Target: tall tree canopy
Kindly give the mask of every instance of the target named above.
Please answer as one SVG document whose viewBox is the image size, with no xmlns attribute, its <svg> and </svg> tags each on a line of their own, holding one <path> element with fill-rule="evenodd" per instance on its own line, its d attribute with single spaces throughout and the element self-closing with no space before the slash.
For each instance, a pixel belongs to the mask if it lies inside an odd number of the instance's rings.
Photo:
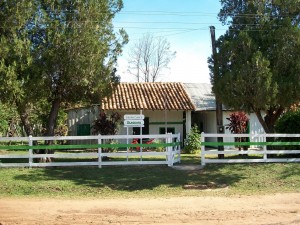
<svg viewBox="0 0 300 225">
<path fill-rule="evenodd" d="M 8 67 L 16 65 L 15 73 L 9 73 L 9 70 L 3 72 L 6 82 L 16 79 L 17 85 L 13 84 L 13 91 L 8 85 L 0 90 L 10 96 L 7 100 L 13 102 L 17 101 L 15 97 L 11 97 L 13 92 L 22 107 L 23 111 L 27 110 L 29 102 L 36 104 L 39 100 L 42 101 L 46 98 L 50 104 L 47 126 L 47 135 L 53 135 L 58 112 L 62 105 L 83 102 L 99 101 L 100 97 L 108 91 L 112 84 L 118 82 L 115 68 L 117 56 L 121 53 L 121 48 L 127 41 L 127 33 L 121 29 L 117 35 L 113 29 L 112 20 L 115 14 L 120 11 L 123 5 L 121 0 L 79 0 L 75 1 L 67 0 L 54 1 L 50 0 L 33 0 L 29 1 L 19 1 L 2 1 L 1 16 L 3 22 L 7 23 L 11 12 L 14 23 L 11 27 L 13 35 L 4 34 L 6 40 L 10 40 L 9 46 L 12 50 L 18 47 L 26 50 L 25 54 L 17 51 L 15 61 L 7 61 Z M 21 3 L 23 11 L 12 11 Z"/>
<path fill-rule="evenodd" d="M 22 1 L 13 0 L 9 1 L 1 1 L 0 6 L 0 84 L 0 101 L 3 103 L 11 104 L 16 104 L 23 124 L 28 125 L 28 117 L 27 108 L 29 107 L 28 100 L 33 94 L 30 90 L 28 83 L 30 84 L 29 70 L 33 65 L 32 46 L 29 39 L 27 26 L 33 18 L 36 10 L 35 5 L 32 1 Z M 25 126 L 29 129 L 26 129 L 27 133 L 32 134 L 30 126 Z"/>
<path fill-rule="evenodd" d="M 161 77 L 164 70 L 167 69 L 170 62 L 175 56 L 176 52 L 171 51 L 170 43 L 164 38 L 160 37 L 156 38 L 152 35 L 148 33 L 140 39 L 133 45 L 129 54 L 130 59 L 129 62 L 128 71 L 135 77 L 137 82 L 153 82 L 158 81 Z"/>
<path fill-rule="evenodd" d="M 286 107 L 288 107 L 300 101 L 300 5 L 298 0 L 291 0 L 287 1 L 279 0 L 264 0 L 260 1 L 254 0 L 221 0 L 222 8 L 219 14 L 220 20 L 224 23 L 228 23 L 229 27 L 226 33 L 218 39 L 216 45 L 218 50 L 215 57 L 209 59 L 210 67 L 211 71 L 214 71 L 214 65 L 218 66 L 219 75 L 211 73 L 211 79 L 213 86 L 213 90 L 223 103 L 228 106 L 237 110 L 254 111 L 257 116 L 264 129 L 267 133 L 274 132 L 274 124 Z M 261 112 L 265 112 L 265 117 L 262 116 Z"/>
</svg>

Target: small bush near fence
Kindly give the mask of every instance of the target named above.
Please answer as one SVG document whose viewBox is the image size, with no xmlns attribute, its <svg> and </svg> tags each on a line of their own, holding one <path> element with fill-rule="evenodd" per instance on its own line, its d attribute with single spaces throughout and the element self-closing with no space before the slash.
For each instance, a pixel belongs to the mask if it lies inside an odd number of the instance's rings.
<svg viewBox="0 0 300 225">
<path fill-rule="evenodd" d="M 295 111 L 290 111 L 282 115 L 277 122 L 275 128 L 277 133 L 299 134 L 300 134 L 300 109 L 299 109 Z M 299 142 L 300 140 L 300 138 L 291 137 L 285 138 L 287 137 L 282 137 L 277 139 L 280 141 L 291 142 Z M 298 147 L 299 149 L 299 146 L 295 146 L 289 145 L 291 146 L 284 146 L 283 150 L 284 149 L 289 150 L 287 149 L 296 150 Z"/>
<path fill-rule="evenodd" d="M 184 152 L 188 154 L 194 154 L 200 151 L 201 147 L 201 143 L 200 138 L 201 136 L 199 131 L 197 125 L 194 125 L 191 129 L 189 134 L 188 134 L 186 139 L 185 140 L 184 144 L 185 144 L 184 148 Z"/>
</svg>

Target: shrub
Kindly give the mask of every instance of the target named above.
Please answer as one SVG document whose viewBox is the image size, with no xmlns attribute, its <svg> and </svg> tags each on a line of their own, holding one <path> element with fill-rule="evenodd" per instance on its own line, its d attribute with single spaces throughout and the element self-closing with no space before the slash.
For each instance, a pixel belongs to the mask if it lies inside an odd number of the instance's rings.
<svg viewBox="0 0 300 225">
<path fill-rule="evenodd" d="M 277 121 L 276 126 L 275 124 L 275 129 L 277 133 L 285 133 L 296 134 L 300 134 L 300 109 L 299 109 L 295 111 L 289 111 L 282 115 Z"/>
<path fill-rule="evenodd" d="M 248 120 L 248 118 L 244 112 L 235 112 L 231 114 L 230 113 L 230 117 L 225 119 L 229 120 L 230 123 L 226 125 L 226 129 L 229 129 L 232 134 L 241 134 L 246 133 L 248 125 L 249 118 Z"/>
<path fill-rule="evenodd" d="M 300 134 L 300 109 L 293 111 L 289 111 L 283 114 L 277 121 L 275 125 L 276 134 L 277 133 L 281 133 L 296 134 Z M 279 138 L 279 141 L 289 142 L 293 142 L 300 141 L 300 138 L 291 138 L 293 137 L 287 138 Z M 286 149 L 296 150 L 299 149 L 300 146 L 299 145 L 293 146 L 289 145 L 291 146 L 281 146 L 281 148 Z"/>
<path fill-rule="evenodd" d="M 194 125 L 191 129 L 189 135 L 188 133 L 187 137 L 184 142 L 185 147 L 184 148 L 185 153 L 190 154 L 194 154 L 198 152 L 201 148 L 201 142 L 200 138 L 201 136 L 199 131 L 197 125 Z"/>
<path fill-rule="evenodd" d="M 158 152 L 164 152 L 165 151 L 165 147 L 157 147 L 154 149 Z M 163 141 L 159 140 L 154 140 L 154 142 L 152 143 L 159 144 L 163 143 Z"/>
<path fill-rule="evenodd" d="M 118 126 L 120 122 L 121 118 L 120 114 L 116 112 L 113 112 L 109 117 L 105 112 L 101 111 L 99 115 L 99 118 L 94 121 L 92 127 L 92 132 L 93 134 L 110 135 L 114 135 L 116 134 L 118 130 Z"/>
<path fill-rule="evenodd" d="M 107 152 L 117 152 L 118 151 L 118 147 L 111 147 L 113 148 L 109 148 L 108 147 Z M 112 145 L 119 144 L 118 140 L 111 140 L 110 143 Z"/>
<path fill-rule="evenodd" d="M 92 132 L 95 136 L 95 134 L 108 135 L 115 135 L 118 131 L 118 129 L 121 118 L 120 114 L 116 112 L 114 112 L 109 116 L 103 111 L 101 111 L 99 115 L 99 118 L 94 121 L 92 127 Z M 104 147 L 103 152 L 113 152 L 117 151 L 117 148 L 105 148 Z M 114 140 L 107 140 L 106 142 L 113 144 L 117 144 L 118 142 Z M 104 160 L 105 160 L 108 158 L 106 157 Z"/>
<path fill-rule="evenodd" d="M 246 114 L 247 113 L 241 112 L 235 112 L 231 114 L 230 113 L 230 117 L 225 119 L 229 120 L 230 123 L 226 125 L 226 129 L 229 129 L 232 134 L 243 134 L 247 132 L 248 127 L 249 119 Z M 235 142 L 246 142 L 247 140 L 247 138 L 237 137 L 235 138 Z M 243 146 L 243 150 L 247 150 L 247 146 Z M 241 150 L 241 146 L 239 144 L 238 146 L 239 150 Z"/>
</svg>

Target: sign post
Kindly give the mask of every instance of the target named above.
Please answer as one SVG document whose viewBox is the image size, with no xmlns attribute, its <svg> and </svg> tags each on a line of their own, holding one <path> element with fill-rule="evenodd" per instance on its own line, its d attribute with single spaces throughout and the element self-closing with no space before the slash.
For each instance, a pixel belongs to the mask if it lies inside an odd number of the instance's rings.
<svg viewBox="0 0 300 225">
<path fill-rule="evenodd" d="M 128 128 L 130 127 L 140 127 L 142 129 L 143 126 L 144 128 L 144 118 L 145 118 L 143 114 L 125 114 L 124 117 L 124 127 L 126 127 L 127 129 L 127 137 L 128 135 Z M 127 139 L 127 145 L 128 143 L 128 137 Z M 128 152 L 128 146 L 127 148 L 127 154 Z M 142 153 L 142 148 L 140 148 L 140 149 Z M 141 142 L 142 144 L 142 140 L 141 138 Z M 127 160 L 128 162 L 128 158 L 127 156 Z M 142 136 L 142 133 L 141 134 Z"/>
</svg>

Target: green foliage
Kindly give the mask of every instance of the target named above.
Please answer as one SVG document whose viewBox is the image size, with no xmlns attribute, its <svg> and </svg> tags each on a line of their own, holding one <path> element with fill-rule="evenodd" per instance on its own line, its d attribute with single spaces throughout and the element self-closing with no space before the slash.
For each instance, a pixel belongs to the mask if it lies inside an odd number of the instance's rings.
<svg viewBox="0 0 300 225">
<path fill-rule="evenodd" d="M 279 119 L 276 124 L 276 132 L 279 133 L 299 134 L 300 134 L 300 109 L 299 109 L 295 111 L 289 111 L 282 115 Z"/>
<path fill-rule="evenodd" d="M 110 152 L 117 152 L 118 151 L 118 147 L 111 147 L 113 148 L 108 148 L 107 151 Z M 118 140 L 112 140 L 111 139 L 110 144 L 114 145 L 115 144 L 119 144 Z"/>
<path fill-rule="evenodd" d="M 31 42 L 28 38 L 28 30 L 25 29 L 35 9 L 32 3 L 34 1 L 22 1 L 12 0 L 10 1 L 2 1 L 0 4 L 1 9 L 0 14 L 1 27 L 0 28 L 0 73 L 0 100 L 4 103 L 10 103 L 14 100 L 21 99 L 25 94 L 23 88 L 25 87 L 28 80 L 27 73 L 28 68 L 32 65 L 32 57 L 30 51 L 30 46 Z"/>
<path fill-rule="evenodd" d="M 296 134 L 300 134 L 300 109 L 298 109 L 294 111 L 289 111 L 285 113 L 281 116 L 277 122 L 275 127 L 276 131 L 276 133 L 281 133 Z M 288 137 L 277 138 L 281 141 L 286 142 L 299 142 L 300 140 L 300 138 Z M 300 145 L 295 145 L 293 146 L 284 146 L 280 147 L 289 150 L 299 150 Z"/>
<path fill-rule="evenodd" d="M 201 136 L 199 131 L 197 125 L 193 125 L 191 129 L 189 135 L 188 133 L 187 137 L 184 142 L 184 149 L 185 153 L 189 154 L 193 154 L 200 150 L 201 148 L 201 139 L 200 141 Z"/>
<path fill-rule="evenodd" d="M 155 147 L 155 151 L 160 152 L 164 152 L 165 151 L 165 147 Z M 155 144 L 159 144 L 163 143 L 163 141 L 158 139 L 156 139 L 152 142 Z"/>
<path fill-rule="evenodd" d="M 126 33 L 123 29 L 116 33 L 113 28 L 112 19 L 123 7 L 122 0 L 68 1 L 36 0 L 20 1 L 12 0 L 0 3 L 1 8 L 0 19 L 3 23 L 0 28 L 0 101 L 16 105 L 27 133 L 32 134 L 31 114 L 36 110 L 42 111 L 44 103 L 48 103 L 47 111 L 42 114 L 46 116 L 48 135 L 53 135 L 61 106 L 79 103 L 99 103 L 99 99 L 110 93 L 115 84 L 119 82 L 115 67 L 117 58 L 122 52 L 122 46 L 128 42 Z"/>
<path fill-rule="evenodd" d="M 8 105 L 0 103 L 0 136 L 5 136 L 10 130 L 10 126 L 13 125 L 18 127 L 14 127 L 14 129 L 20 130 L 20 128 L 18 125 L 18 120 L 18 116 L 17 112 L 15 108 L 11 106 L 9 107 Z"/>
<path fill-rule="evenodd" d="M 213 91 L 225 105 L 236 110 L 243 110 L 247 112 L 255 112 L 266 132 L 274 132 L 274 126 L 276 121 L 280 116 L 284 109 L 300 100 L 300 81 L 299 83 L 300 64 L 298 59 L 300 54 L 300 6 L 298 0 L 286 1 L 271 1 L 265 0 L 261 1 L 245 0 L 221 0 L 222 8 L 219 15 L 221 21 L 230 25 L 228 31 L 218 39 L 216 44 L 218 49 L 216 56 L 209 59 L 211 74 L 211 79 L 213 86 Z M 263 111 L 267 114 L 265 118 L 262 118 L 261 111 Z M 216 68 L 219 73 L 213 74 Z M 217 67 L 213 68 L 216 63 Z"/>
</svg>

